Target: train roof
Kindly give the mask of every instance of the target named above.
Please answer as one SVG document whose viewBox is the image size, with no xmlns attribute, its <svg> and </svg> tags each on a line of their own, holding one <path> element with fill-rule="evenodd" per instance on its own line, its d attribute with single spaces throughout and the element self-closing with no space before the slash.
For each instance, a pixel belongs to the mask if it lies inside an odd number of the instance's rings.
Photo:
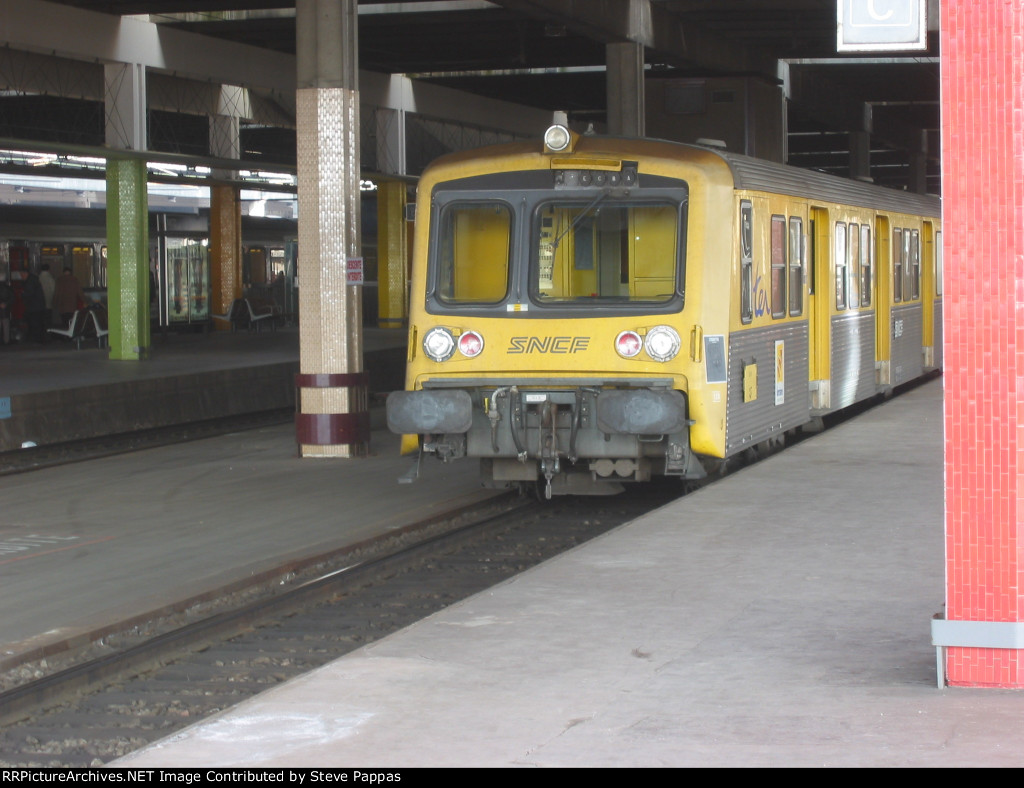
<svg viewBox="0 0 1024 788">
<path fill-rule="evenodd" d="M 766 161 L 751 157 L 718 150 L 714 150 L 729 166 L 737 189 L 772 192 L 848 205 L 939 218 L 941 211 L 941 202 L 938 197 L 897 190 L 814 171 Z"/>
<path fill-rule="evenodd" d="M 729 152 L 717 147 L 694 145 L 652 138 L 633 138 L 598 135 L 585 135 L 577 138 L 575 153 L 584 156 L 612 156 L 625 160 L 648 156 L 666 161 L 685 159 L 699 166 L 713 167 L 716 159 L 728 168 L 735 189 L 760 191 L 865 208 L 939 218 L 942 205 L 938 197 L 898 190 Z M 483 158 L 513 160 L 518 159 L 547 158 L 542 153 L 543 146 L 538 142 L 516 142 L 457 152 L 441 157 L 428 168 L 462 165 Z"/>
</svg>

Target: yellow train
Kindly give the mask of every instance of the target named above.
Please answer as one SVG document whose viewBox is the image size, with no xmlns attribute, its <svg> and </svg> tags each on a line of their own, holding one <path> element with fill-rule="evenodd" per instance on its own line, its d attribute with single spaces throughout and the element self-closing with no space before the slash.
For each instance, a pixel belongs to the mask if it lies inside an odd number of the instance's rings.
<svg viewBox="0 0 1024 788">
<path fill-rule="evenodd" d="M 737 454 L 781 443 L 788 432 L 941 366 L 941 236 L 939 200 L 701 147 L 654 140 L 581 136 L 556 123 L 538 144 L 516 143 L 449 155 L 432 164 L 419 183 L 413 264 L 406 390 L 388 396 L 388 428 L 403 435 L 403 450 L 448 460 L 477 457 L 487 488 L 539 483 L 544 494 L 599 494 L 621 491 L 621 482 L 648 480 L 657 474 L 698 480 Z"/>
</svg>

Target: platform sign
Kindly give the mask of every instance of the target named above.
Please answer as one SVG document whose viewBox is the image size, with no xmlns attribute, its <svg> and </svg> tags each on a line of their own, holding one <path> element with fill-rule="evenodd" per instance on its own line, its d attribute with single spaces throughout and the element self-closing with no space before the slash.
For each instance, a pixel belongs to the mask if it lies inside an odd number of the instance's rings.
<svg viewBox="0 0 1024 788">
<path fill-rule="evenodd" d="M 924 51 L 928 47 L 926 10 L 927 0 L 837 0 L 837 52 Z"/>
<path fill-rule="evenodd" d="M 351 258 L 347 259 L 346 274 L 346 281 L 347 285 L 364 285 L 364 275 L 363 258 Z"/>
</svg>

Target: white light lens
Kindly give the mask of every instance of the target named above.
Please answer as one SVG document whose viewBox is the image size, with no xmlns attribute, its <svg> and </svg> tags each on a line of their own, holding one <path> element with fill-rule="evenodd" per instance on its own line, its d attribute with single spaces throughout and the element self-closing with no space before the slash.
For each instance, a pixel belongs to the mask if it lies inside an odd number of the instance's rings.
<svg viewBox="0 0 1024 788">
<path fill-rule="evenodd" d="M 544 137 L 545 146 L 550 150 L 555 151 L 562 151 L 569 145 L 571 138 L 570 132 L 564 126 L 558 125 L 553 125 L 546 130 Z"/>
<path fill-rule="evenodd" d="M 435 327 L 426 334 L 422 342 L 424 351 L 429 358 L 436 362 L 443 362 L 450 358 L 455 350 L 455 341 L 453 335 L 446 329 L 442 327 Z"/>
<path fill-rule="evenodd" d="M 632 358 L 638 355 L 643 346 L 640 336 L 635 331 L 623 331 L 617 337 L 615 341 L 615 346 L 618 353 L 625 358 Z"/>
<path fill-rule="evenodd" d="M 653 359 L 660 362 L 668 361 L 676 356 L 680 348 L 680 338 L 677 332 L 669 326 L 662 325 L 655 327 L 648 331 L 645 340 L 645 348 L 649 356 Z"/>
<path fill-rule="evenodd" d="M 481 335 L 473 331 L 467 331 L 460 336 L 458 342 L 458 347 L 461 353 L 465 356 L 471 358 L 475 357 L 483 351 L 484 343 Z"/>
</svg>

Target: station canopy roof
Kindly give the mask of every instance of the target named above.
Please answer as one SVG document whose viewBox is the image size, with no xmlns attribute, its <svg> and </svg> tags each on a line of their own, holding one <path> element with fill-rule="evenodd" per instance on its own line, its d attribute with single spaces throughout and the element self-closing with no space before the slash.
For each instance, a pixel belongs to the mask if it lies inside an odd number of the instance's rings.
<svg viewBox="0 0 1024 788">
<path fill-rule="evenodd" d="M 604 123 L 606 44 L 633 40 L 643 42 L 648 79 L 702 79 L 725 76 L 742 76 L 785 86 L 787 97 L 787 149 L 790 163 L 845 175 L 850 168 L 850 132 L 871 129 L 871 175 L 876 183 L 905 186 L 912 148 L 927 155 L 928 191 L 939 192 L 939 83 L 937 2 L 929 2 L 929 50 L 911 53 L 836 53 L 837 0 L 526 0 L 403 0 L 402 2 L 359 2 L 359 68 L 369 71 L 407 76 L 544 110 L 566 110 L 572 122 Z M 63 4 L 114 15 L 147 15 L 149 21 L 195 33 L 285 53 L 296 53 L 295 3 L 284 0 L 54 0 Z M 7 93 L 0 100 L 9 104 L 0 114 L 10 115 L 26 97 Z M 269 159 L 287 156 L 288 137 Z"/>
</svg>

